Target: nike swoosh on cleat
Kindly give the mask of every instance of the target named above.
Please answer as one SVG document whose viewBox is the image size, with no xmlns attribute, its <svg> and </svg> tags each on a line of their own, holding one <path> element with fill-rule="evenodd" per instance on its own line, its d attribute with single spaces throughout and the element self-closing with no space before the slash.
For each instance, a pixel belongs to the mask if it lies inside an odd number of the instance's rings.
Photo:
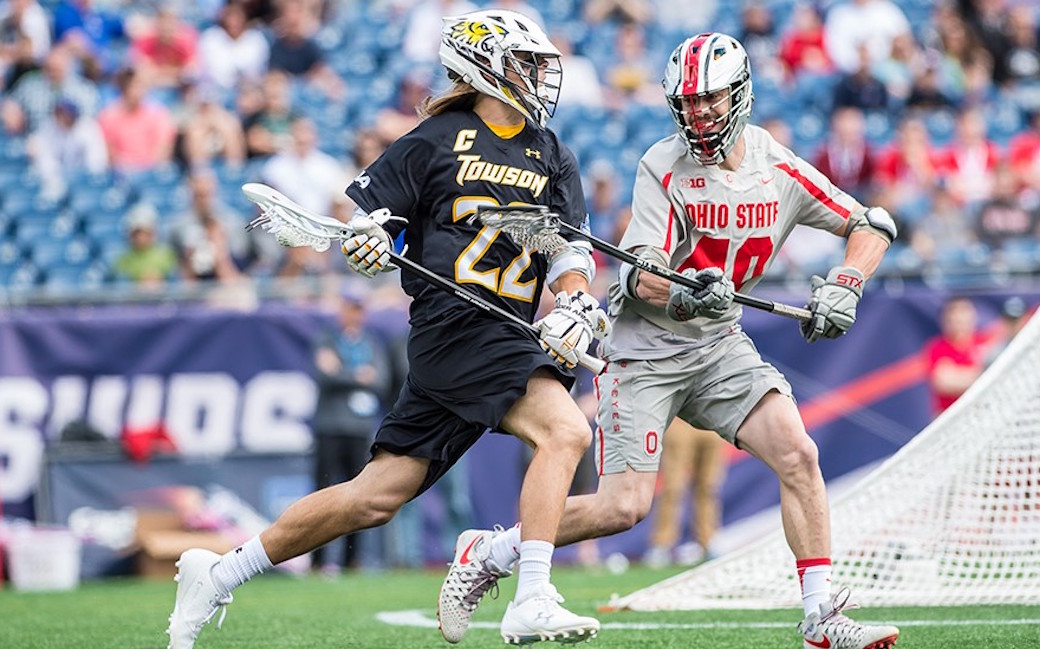
<svg viewBox="0 0 1040 649">
<path fill-rule="evenodd" d="M 822 641 L 816 641 L 806 638 L 805 637 L 805 642 L 813 646 L 818 647 L 821 649 L 828 649 L 831 647 L 831 643 L 828 637 L 824 636 Z"/>
<path fill-rule="evenodd" d="M 472 562 L 469 556 L 470 552 L 477 542 L 481 538 L 479 535 L 469 544 L 460 557 L 459 562 L 460 565 L 466 565 Z"/>
</svg>

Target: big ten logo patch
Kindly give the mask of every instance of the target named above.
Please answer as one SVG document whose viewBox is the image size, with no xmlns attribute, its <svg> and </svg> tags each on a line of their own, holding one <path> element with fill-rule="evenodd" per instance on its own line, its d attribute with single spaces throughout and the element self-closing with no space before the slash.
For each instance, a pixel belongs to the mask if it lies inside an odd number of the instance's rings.
<svg viewBox="0 0 1040 649">
<path fill-rule="evenodd" d="M 703 177 L 686 177 L 680 179 L 680 186 L 684 188 L 693 189 L 703 189 L 706 185 L 706 179 Z"/>
</svg>

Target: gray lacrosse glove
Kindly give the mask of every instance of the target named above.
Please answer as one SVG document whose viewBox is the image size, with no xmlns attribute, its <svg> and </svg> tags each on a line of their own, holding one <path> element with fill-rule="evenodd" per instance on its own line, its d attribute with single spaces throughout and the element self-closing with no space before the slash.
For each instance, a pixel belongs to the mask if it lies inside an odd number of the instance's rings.
<svg viewBox="0 0 1040 649">
<path fill-rule="evenodd" d="M 607 336 L 611 330 L 610 322 L 594 297 L 580 290 L 571 295 L 561 292 L 557 294 L 554 309 L 546 316 L 534 324 L 538 328 L 540 344 L 552 359 L 563 368 L 572 369 L 579 363 L 580 354 L 586 351 L 594 338 L 601 339 Z"/>
<path fill-rule="evenodd" d="M 666 313 L 671 320 L 686 321 L 695 317 L 720 318 L 731 308 L 734 298 L 734 285 L 719 267 L 711 267 L 700 270 L 688 269 L 681 274 L 702 284 L 701 288 L 695 289 L 673 282 L 669 291 L 669 300 L 666 306 Z"/>
<path fill-rule="evenodd" d="M 365 216 L 356 216 L 347 223 L 347 228 L 355 234 L 341 242 L 341 250 L 346 258 L 348 266 L 364 276 L 371 278 L 381 272 L 397 268 L 391 262 L 389 253 L 392 249 L 392 240 L 380 224 L 399 217 L 391 217 L 388 209 L 383 208 Z"/>
<path fill-rule="evenodd" d="M 802 334 L 810 343 L 822 338 L 837 338 L 845 334 L 855 322 L 857 305 L 861 297 L 865 278 L 862 272 L 855 268 L 846 266 L 839 266 L 831 269 L 826 280 L 816 275 L 811 278 L 812 295 L 807 307 L 812 312 L 812 318 L 800 326 Z"/>
</svg>

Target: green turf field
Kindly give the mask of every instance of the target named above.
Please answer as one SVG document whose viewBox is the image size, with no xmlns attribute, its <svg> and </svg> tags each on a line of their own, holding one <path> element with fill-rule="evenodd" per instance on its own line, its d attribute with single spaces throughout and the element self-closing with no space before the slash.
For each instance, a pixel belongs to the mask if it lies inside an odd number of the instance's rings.
<svg viewBox="0 0 1040 649">
<path fill-rule="evenodd" d="M 203 630 L 197 649 L 248 648 L 447 648 L 435 626 L 435 599 L 442 575 L 438 572 L 394 572 L 378 574 L 350 574 L 338 579 L 263 576 L 239 589 L 220 632 L 212 625 Z M 89 583 L 72 593 L 20 593 L 7 589 L 0 591 L 0 649 L 153 649 L 166 647 L 165 626 L 174 595 L 174 582 L 117 580 Z M 598 614 L 604 629 L 589 647 L 657 649 L 802 648 L 794 627 L 801 617 L 800 610 Z M 915 649 L 978 647 L 1021 649 L 1040 647 L 1040 605 L 960 608 L 871 609 L 853 613 L 860 620 L 893 622 L 903 627 L 899 646 Z M 590 615 L 614 593 L 626 594 L 676 573 L 635 568 L 620 576 L 598 571 L 555 567 L 554 580 L 574 611 Z M 503 647 L 496 625 L 515 586 L 508 580 L 499 600 L 485 600 L 470 631 L 459 647 Z"/>
</svg>

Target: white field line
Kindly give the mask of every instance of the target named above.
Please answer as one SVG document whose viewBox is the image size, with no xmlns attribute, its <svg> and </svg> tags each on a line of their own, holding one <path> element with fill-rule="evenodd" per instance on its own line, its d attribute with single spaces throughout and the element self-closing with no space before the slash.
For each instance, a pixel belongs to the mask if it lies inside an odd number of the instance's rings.
<svg viewBox="0 0 1040 649">
<path fill-rule="evenodd" d="M 601 630 L 640 630 L 671 629 L 686 630 L 794 628 L 797 622 L 716 622 L 694 623 L 608 622 L 601 625 Z M 1027 626 L 1040 625 L 1040 618 L 1034 619 L 1021 619 L 929 620 L 887 620 L 883 621 L 857 620 L 862 623 L 873 624 L 893 624 L 903 627 L 958 626 L 1017 625 Z M 420 609 L 382 612 L 376 614 L 376 619 L 389 625 L 431 628 L 437 628 L 438 624 L 436 619 Z M 480 628 L 495 629 L 499 628 L 499 622 L 478 622 L 471 622 L 471 628 Z"/>
</svg>

